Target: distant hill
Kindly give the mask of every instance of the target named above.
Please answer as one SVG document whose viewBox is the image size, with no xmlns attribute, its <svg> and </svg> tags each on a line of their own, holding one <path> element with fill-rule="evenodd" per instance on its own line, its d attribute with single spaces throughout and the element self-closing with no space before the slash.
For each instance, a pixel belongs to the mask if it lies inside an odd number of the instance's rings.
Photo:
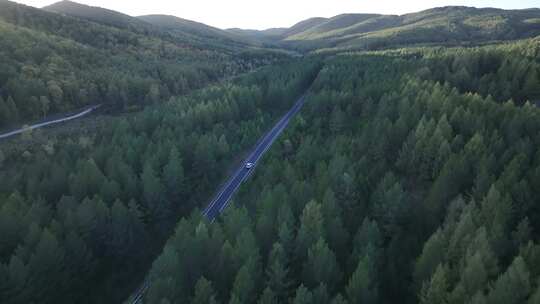
<svg viewBox="0 0 540 304">
<path fill-rule="evenodd" d="M 249 44 L 250 40 L 243 36 L 216 28 L 197 22 L 180 18 L 175 16 L 165 15 L 146 15 L 137 17 L 139 20 L 157 27 L 162 30 L 184 35 L 191 35 L 224 42 L 229 43 Z"/>
<path fill-rule="evenodd" d="M 192 89 L 199 88 L 215 81 L 238 74 L 287 57 L 287 53 L 255 47 L 228 37 L 234 35 L 201 24 L 185 21 L 184 31 L 169 30 L 133 17 L 105 9 L 90 7 L 66 1 L 49 6 L 44 10 L 4 0 L 0 0 L 0 78 L 0 129 L 41 118 L 46 115 L 76 109 L 89 104 L 105 104 L 105 108 L 122 110 L 137 108 L 160 101 L 167 101 L 171 96 L 184 94 Z"/>
<path fill-rule="evenodd" d="M 236 32 L 253 37 L 257 37 L 263 41 L 272 41 L 282 46 L 307 51 L 330 48 L 345 49 L 374 49 L 415 44 L 448 44 L 452 45 L 480 43 L 490 41 L 513 40 L 537 36 L 540 32 L 540 9 L 512 10 L 505 10 L 489 8 L 480 9 L 469 7 L 451 7 L 432 8 L 421 12 L 399 16 L 395 15 L 361 14 L 344 14 L 329 18 L 311 18 L 300 22 L 290 28 L 271 34 L 265 31 Z"/>
<path fill-rule="evenodd" d="M 120 28 L 133 30 L 137 31 L 143 29 L 150 31 L 155 30 L 149 24 L 138 19 L 122 13 L 98 7 L 94 7 L 85 5 L 70 1 L 64 0 L 42 8 L 43 10 L 94 21 L 102 24 Z"/>
<path fill-rule="evenodd" d="M 98 7 L 89 6 L 70 1 L 64 0 L 48 6 L 44 7 L 43 10 L 68 16 L 80 18 L 101 24 L 131 31 L 140 34 L 158 36 L 163 39 L 179 43 L 188 43 L 194 47 L 215 48 L 232 51 L 239 51 L 250 44 L 248 39 L 240 36 L 236 37 L 234 34 L 196 22 L 172 16 L 160 15 L 151 15 L 138 17 L 134 17 L 118 12 Z M 259 44 L 259 41 L 251 41 L 253 45 Z"/>
</svg>

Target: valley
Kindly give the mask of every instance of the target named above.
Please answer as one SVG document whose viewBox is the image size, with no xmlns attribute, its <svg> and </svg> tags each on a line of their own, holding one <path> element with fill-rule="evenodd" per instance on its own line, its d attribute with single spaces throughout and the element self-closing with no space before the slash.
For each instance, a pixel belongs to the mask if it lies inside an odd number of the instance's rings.
<svg viewBox="0 0 540 304">
<path fill-rule="evenodd" d="M 401 15 L 351 14 L 306 19 L 290 27 L 264 30 L 222 29 L 163 13 L 137 16 L 64 0 L 41 9 L 0 0 L 0 130 L 14 130 L 31 123 L 54 126 L 13 134 L 0 142 L 0 303 L 32 303 L 351 304 L 356 303 L 485 304 L 540 304 L 540 151 L 540 110 L 534 102 L 540 100 L 540 9 L 511 10 L 450 6 Z"/>
</svg>

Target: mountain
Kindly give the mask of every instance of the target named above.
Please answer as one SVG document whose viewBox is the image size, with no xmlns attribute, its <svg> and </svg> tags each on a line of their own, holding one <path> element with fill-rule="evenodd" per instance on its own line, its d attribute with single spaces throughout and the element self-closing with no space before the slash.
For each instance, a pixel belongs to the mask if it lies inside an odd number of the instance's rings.
<svg viewBox="0 0 540 304">
<path fill-rule="evenodd" d="M 137 31 L 142 29 L 150 31 L 155 30 L 151 25 L 138 19 L 122 13 L 98 7 L 94 7 L 85 5 L 70 1 L 65 0 L 43 7 L 42 9 L 47 11 L 80 18 L 119 28 L 133 30 Z"/>
<path fill-rule="evenodd" d="M 165 15 L 147 15 L 143 16 L 139 16 L 136 18 L 154 26 L 162 30 L 183 35 L 191 35 L 201 37 L 212 40 L 227 43 L 236 43 L 241 45 L 245 45 L 250 43 L 249 39 L 240 35 L 209 26 L 202 23 L 180 18 L 175 16 Z"/>
<path fill-rule="evenodd" d="M 70 1 L 64 0 L 45 7 L 44 6 L 43 10 L 90 21 L 104 25 L 126 30 L 141 34 L 147 35 L 158 36 L 162 39 L 168 40 L 177 43 L 188 43 L 192 46 L 207 48 L 218 48 L 232 52 L 241 51 L 246 47 L 250 45 L 250 41 L 244 37 L 234 35 L 225 31 L 196 22 L 172 16 L 160 15 L 153 15 L 134 17 L 118 12 L 98 7 L 89 6 Z M 258 41 L 251 41 L 252 45 L 258 44 Z"/>
<path fill-rule="evenodd" d="M 355 14 L 344 14 L 329 18 L 312 18 L 302 21 L 287 29 L 282 30 L 276 34 L 270 34 L 264 31 L 250 32 L 249 35 L 266 41 L 270 40 L 282 46 L 307 51 L 330 48 L 339 49 L 376 49 L 415 44 L 473 44 L 491 41 L 520 39 L 537 36 L 540 32 L 540 9 L 510 10 L 450 6 L 431 9 L 415 13 L 403 15 Z"/>
<path fill-rule="evenodd" d="M 160 101 L 166 101 L 172 96 L 184 94 L 188 91 L 274 61 L 288 55 L 259 48 L 228 38 L 231 34 L 224 32 L 220 39 L 212 38 L 220 34 L 219 30 L 186 21 L 193 29 L 196 25 L 203 30 L 168 31 L 139 19 L 105 9 L 89 7 L 66 1 L 55 4 L 42 10 L 8 1 L 0 1 L 0 83 L 0 128 L 5 128 L 41 118 L 46 115 L 73 110 L 89 104 L 103 104 L 110 108 L 121 110 L 140 107 Z"/>
</svg>

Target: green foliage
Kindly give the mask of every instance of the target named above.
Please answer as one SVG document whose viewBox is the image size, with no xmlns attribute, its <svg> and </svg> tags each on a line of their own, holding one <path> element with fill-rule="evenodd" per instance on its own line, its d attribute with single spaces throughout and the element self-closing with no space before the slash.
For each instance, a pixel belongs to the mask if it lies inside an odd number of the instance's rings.
<svg viewBox="0 0 540 304">
<path fill-rule="evenodd" d="M 303 92 L 318 70 L 318 62 L 304 62 L 285 67 L 272 67 L 248 76 L 258 78 L 257 84 L 242 78 L 180 97 L 172 98 L 168 103 L 153 106 L 131 116 L 114 118 L 91 133 L 74 140 L 70 136 L 54 138 L 54 153 L 49 153 L 40 145 L 29 147 L 25 157 L 13 149 L 6 150 L 4 165 L 0 173 L 0 276 L 7 279 L 0 284 L 0 303 L 58 302 L 105 303 L 122 301 L 140 279 L 173 231 L 172 227 L 178 218 L 201 206 L 222 178 L 237 154 L 251 147 L 262 134 Z M 198 211 L 192 221 L 180 223 L 172 242 L 154 262 L 150 276 L 152 281 L 147 300 L 153 303 L 203 301 L 213 298 L 218 303 L 226 303 L 230 300 L 252 303 L 260 297 L 259 287 L 265 282 L 260 249 L 247 212 L 233 210 L 226 225 L 222 227 L 202 222 Z M 289 252 L 276 253 L 274 272 L 268 272 L 278 298 L 288 298 L 293 284 L 281 279 L 289 277 Z M 291 99 L 273 99 L 269 88 L 288 82 L 288 91 L 282 92 Z M 283 234 L 283 239 L 290 249 L 295 236 Z M 200 153 L 191 148 L 200 144 L 208 153 Z M 246 113 L 238 109 L 249 105 L 255 110 Z M 213 252 L 223 253 L 213 263 Z M 222 276 L 216 276 L 211 270 L 219 269 Z M 197 166 L 205 166 L 203 170 L 196 170 Z"/>
<path fill-rule="evenodd" d="M 294 304 L 304 304 L 313 303 L 313 301 L 314 301 L 312 292 L 307 289 L 304 285 L 301 285 L 296 291 L 296 293 L 292 302 Z"/>
<path fill-rule="evenodd" d="M 422 289 L 420 296 L 420 303 L 426 303 L 441 304 L 448 303 L 448 294 L 447 290 L 448 288 L 447 275 L 447 271 L 443 266 L 439 265 L 430 281 L 425 283 Z"/>
<path fill-rule="evenodd" d="M 245 31 L 239 33 L 246 37 L 304 51 L 318 51 L 322 49 L 329 52 L 356 49 L 378 49 L 415 44 L 430 44 L 465 45 L 493 41 L 522 39 L 538 35 L 539 28 L 537 21 L 540 13 L 536 9 L 520 10 L 500 10 L 502 9 L 448 6 L 407 14 L 402 16 L 392 15 L 366 14 L 343 14 L 328 18 L 313 18 L 302 21 L 289 28 L 263 31 Z"/>
<path fill-rule="evenodd" d="M 350 54 L 327 59 L 310 92 L 306 105 L 235 198 L 235 206 L 214 224 L 222 227 L 227 240 L 216 260 L 227 261 L 231 255 L 239 258 L 219 278 L 222 301 L 245 302 L 246 296 L 229 294 L 241 285 L 249 287 L 249 301 L 271 301 L 301 303 L 343 303 L 345 295 L 349 303 L 490 303 L 497 298 L 505 301 L 510 286 L 520 290 L 511 301 L 526 302 L 533 296 L 540 271 L 540 257 L 536 237 L 540 214 L 534 203 L 539 197 L 533 187 L 537 185 L 539 158 L 534 148 L 538 143 L 540 111 L 530 105 L 519 106 L 514 103 L 502 103 L 485 94 L 465 93 L 450 78 L 455 72 L 449 73 L 444 82 L 421 73 L 426 66 L 444 66 L 446 55 L 462 59 L 482 53 L 479 58 L 504 58 L 517 64 L 514 54 L 524 54 L 526 43 L 517 43 L 479 48 L 446 50 L 423 49 L 414 54 L 424 54 L 423 59 L 404 51 Z M 249 285 L 240 270 L 250 256 L 263 256 L 255 272 L 266 273 L 266 279 Z M 484 72 L 469 74 L 471 83 L 484 76 Z M 526 60 L 537 61 L 537 52 Z M 235 247 L 239 239 L 245 246 Z"/>
<path fill-rule="evenodd" d="M 308 57 L 286 66 L 276 66 L 185 96 L 172 98 L 168 104 L 152 106 L 127 118 L 119 118 L 81 140 L 59 139 L 53 154 L 33 147 L 24 156 L 8 151 L 0 177 L 0 278 L 0 295 L 12 302 L 35 302 L 34 293 L 52 302 L 86 300 L 100 303 L 100 296 L 81 297 L 86 282 L 97 282 L 92 290 L 100 290 L 141 272 L 165 242 L 164 249 L 154 262 L 149 275 L 150 285 L 144 300 L 148 303 L 206 301 L 224 303 L 523 303 L 537 300 L 540 271 L 539 220 L 540 155 L 535 149 L 540 143 L 540 111 L 523 99 L 521 84 L 509 79 L 531 74 L 524 66 L 535 69 L 539 54 L 536 39 L 477 48 L 400 50 L 342 55 L 324 59 Z M 225 213 L 210 224 L 199 211 L 236 157 L 251 146 L 313 81 L 305 106 L 262 161 Z M 55 274 L 50 287 L 44 286 L 44 272 Z M 137 272 L 118 272 L 127 265 L 141 265 Z M 35 291 L 25 283 L 30 280 L 43 290 Z M 79 280 L 70 280 L 79 272 L 86 274 Z M 133 250 L 147 243 L 149 250 Z M 60 93 L 51 82 L 52 90 L 58 98 Z M 492 87 L 501 92 L 489 96 Z M 503 102 L 511 98 L 519 102 Z"/>
<path fill-rule="evenodd" d="M 319 239 L 309 250 L 307 260 L 303 269 L 303 280 L 309 286 L 317 287 L 320 284 L 324 284 L 329 287 L 330 291 L 334 291 L 340 283 L 342 274 L 335 255 L 323 239 Z"/>
<path fill-rule="evenodd" d="M 193 300 L 190 302 L 193 304 L 215 304 L 217 303 L 215 297 L 213 289 L 211 283 L 203 277 L 201 277 L 197 282 L 195 286 L 195 294 Z"/>
<path fill-rule="evenodd" d="M 3 0 L 0 4 L 0 35 L 4 38 L 0 42 L 0 85 L 2 89 L 0 103 L 0 128 L 41 118 L 50 113 L 59 113 L 77 109 L 90 104 L 102 104 L 109 110 L 118 111 L 140 108 L 145 105 L 168 101 L 171 96 L 182 95 L 216 81 L 286 58 L 285 54 L 262 50 L 258 56 L 249 57 L 243 54 L 248 45 L 230 38 L 217 42 L 201 33 L 179 33 L 159 29 L 141 20 L 114 12 L 63 1 L 48 9 L 62 13 L 53 13 Z M 63 12 L 62 6 L 67 6 Z"/>
<path fill-rule="evenodd" d="M 503 275 L 499 277 L 490 291 L 488 297 L 489 303 L 524 303 L 528 296 L 531 288 L 529 275 L 530 275 L 522 258 L 518 256 Z"/>
<path fill-rule="evenodd" d="M 378 295 L 378 290 L 376 285 L 374 285 L 375 281 L 375 266 L 370 256 L 366 255 L 360 260 L 356 269 L 352 275 L 349 282 L 346 287 L 347 295 L 350 303 L 377 303 Z"/>
</svg>

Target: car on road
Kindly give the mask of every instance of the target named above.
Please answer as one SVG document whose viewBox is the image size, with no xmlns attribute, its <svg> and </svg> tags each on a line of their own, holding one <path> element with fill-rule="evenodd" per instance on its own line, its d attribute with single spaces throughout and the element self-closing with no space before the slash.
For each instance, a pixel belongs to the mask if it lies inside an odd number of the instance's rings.
<svg viewBox="0 0 540 304">
<path fill-rule="evenodd" d="M 253 163 L 249 162 L 248 162 L 245 164 L 245 168 L 248 169 L 252 169 L 254 165 Z"/>
</svg>

